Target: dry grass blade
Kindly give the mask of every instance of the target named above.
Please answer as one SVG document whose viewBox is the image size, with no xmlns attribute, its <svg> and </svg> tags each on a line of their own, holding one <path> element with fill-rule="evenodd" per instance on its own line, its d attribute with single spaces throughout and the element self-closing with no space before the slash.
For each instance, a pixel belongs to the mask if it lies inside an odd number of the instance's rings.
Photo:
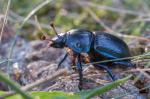
<svg viewBox="0 0 150 99">
<path fill-rule="evenodd" d="M 40 79 L 36 81 L 35 82 L 28 85 L 24 87 L 21 88 L 26 91 L 35 87 L 50 80 L 54 79 L 63 75 L 66 75 L 67 74 L 67 70 L 66 69 L 62 69 L 58 71 L 50 76 L 49 77 Z"/>
<path fill-rule="evenodd" d="M 16 35 L 11 47 L 10 48 L 8 58 L 11 58 L 12 57 L 12 53 L 17 41 L 18 33 L 19 35 L 20 33 L 20 32 L 26 21 L 34 14 L 40 9 L 44 6 L 52 1 L 53 0 L 46 0 L 46 1 L 42 3 L 30 12 L 27 16 L 23 21 L 22 24 L 20 24 L 18 29 L 16 33 L 17 35 Z M 10 74 L 10 63 L 8 60 L 7 69 L 8 74 Z"/>
<path fill-rule="evenodd" d="M 52 1 L 53 0 L 47 0 L 43 2 L 42 0 L 42 3 L 32 10 L 27 16 L 22 23 L 21 26 L 22 27 L 29 18 L 33 15 L 40 9 Z"/>
<path fill-rule="evenodd" d="M 150 41 L 150 39 L 144 37 L 132 36 L 134 35 L 130 36 L 132 35 L 127 35 L 119 33 L 110 28 L 101 20 L 97 17 L 95 13 L 91 12 L 93 11 L 91 10 L 88 8 L 86 9 L 89 14 L 93 17 L 93 19 L 97 22 L 109 32 L 121 37 L 133 39 L 134 38 L 146 41 Z"/>
<path fill-rule="evenodd" d="M 147 78 L 147 74 L 143 73 L 146 72 L 141 70 L 139 74 L 138 76 L 137 74 L 137 76 L 133 81 L 134 84 L 141 78 L 143 74 L 145 74 Z M 146 66 L 145 65 L 144 69 L 149 69 L 150 66 L 150 62 L 148 62 Z M 148 76 L 150 77 L 149 74 Z M 141 74 L 141 72 L 142 72 L 142 73 Z"/>
<path fill-rule="evenodd" d="M 134 92 L 128 93 L 117 96 L 119 97 L 112 98 L 115 99 L 121 99 L 126 96 L 129 95 L 138 93 L 138 91 L 136 91 Z M 150 86 L 147 86 L 139 90 L 140 91 L 150 88 Z"/>
<path fill-rule="evenodd" d="M 12 11 L 9 12 L 8 20 L 13 23 L 22 23 L 24 21 L 25 17 L 21 16 L 16 13 Z M 29 19 L 25 22 L 28 24 L 30 24 L 34 26 L 37 26 L 37 24 L 34 20 L 30 19 Z M 41 27 L 45 29 L 49 29 L 49 25 L 42 23 L 40 23 Z"/>
<path fill-rule="evenodd" d="M 106 25 L 103 21 L 99 19 L 97 15 L 91 10 L 89 4 L 86 5 L 80 2 L 75 2 L 78 4 L 86 11 L 90 14 L 93 19 L 103 27 L 104 27 L 105 30 L 111 33 L 120 37 L 128 38 L 133 39 L 137 39 L 145 41 L 148 41 L 146 42 L 150 41 L 150 39 L 149 38 L 141 37 L 137 36 L 129 35 L 122 34 L 116 31 L 115 31 Z"/>
<path fill-rule="evenodd" d="M 90 2 L 85 1 L 87 2 L 83 1 L 78 1 L 78 3 L 80 3 L 82 5 L 86 5 L 92 7 L 94 7 L 98 9 L 108 10 L 111 11 L 123 14 L 128 14 L 138 16 L 145 16 L 146 17 L 147 16 L 148 18 L 149 15 L 145 13 L 141 12 L 135 11 L 124 9 L 116 8 L 108 6 L 96 4 L 89 1 Z"/>
<path fill-rule="evenodd" d="M 61 75 L 66 75 L 67 74 L 67 70 L 66 69 L 62 69 L 58 71 L 50 76 L 49 76 L 46 78 L 42 78 L 38 80 L 33 83 L 27 85 L 21 88 L 23 91 L 26 91 L 38 86 L 41 84 L 45 83 L 46 82 L 57 78 L 58 77 L 63 76 Z M 7 97 L 11 96 L 15 94 L 15 92 L 10 92 L 6 94 L 5 95 L 0 97 L 0 98 L 5 99 Z"/>
<path fill-rule="evenodd" d="M 144 71 L 140 71 L 146 78 L 150 79 L 150 75 Z"/>
<path fill-rule="evenodd" d="M 0 35 L 0 44 L 1 42 L 4 29 L 5 26 L 7 22 L 7 18 L 10 6 L 11 2 L 11 0 L 8 0 L 7 6 L 5 14 L 4 19 L 1 30 Z"/>
<path fill-rule="evenodd" d="M 144 57 L 149 56 L 150 56 L 150 52 L 146 53 L 142 55 L 139 55 L 130 57 L 120 58 L 108 60 L 101 61 L 89 63 L 83 64 L 85 66 L 96 64 L 101 63 L 111 62 L 124 60 L 128 59 L 132 59 L 136 60 L 140 59 L 144 59 Z"/>
<path fill-rule="evenodd" d="M 46 34 L 42 28 L 36 15 L 35 18 L 36 25 L 39 31 L 45 35 L 46 35 Z"/>
<path fill-rule="evenodd" d="M 126 71 L 125 70 L 125 74 L 127 72 L 138 72 L 143 71 L 141 72 L 146 71 L 150 71 L 150 68 L 146 68 L 142 69 L 136 68 L 138 69 L 133 69 Z"/>
</svg>

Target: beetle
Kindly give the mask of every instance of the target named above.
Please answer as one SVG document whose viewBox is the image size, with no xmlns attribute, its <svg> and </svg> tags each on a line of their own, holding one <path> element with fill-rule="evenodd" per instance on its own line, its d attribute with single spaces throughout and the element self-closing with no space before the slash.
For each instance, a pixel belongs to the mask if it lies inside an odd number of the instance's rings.
<svg viewBox="0 0 150 99">
<path fill-rule="evenodd" d="M 76 64 L 79 75 L 79 83 L 78 87 L 81 91 L 83 83 L 82 85 L 83 74 L 82 73 L 81 54 L 84 53 L 88 54 L 90 63 L 97 62 L 105 60 L 111 60 L 121 58 L 131 57 L 129 49 L 127 45 L 124 41 L 117 37 L 111 34 L 104 32 L 99 31 L 95 32 L 92 32 L 88 30 L 84 29 L 73 29 L 65 33 L 58 34 L 55 29 L 54 24 L 50 24 L 53 29 L 56 35 L 55 37 L 50 40 L 50 42 L 49 46 L 54 48 L 58 48 L 62 49 L 62 48 L 66 47 L 72 51 L 73 55 L 73 62 Z M 112 72 L 111 68 L 116 65 L 122 66 L 125 67 L 134 67 L 134 65 L 129 58 L 124 60 L 116 61 L 102 63 L 94 64 L 92 65 L 98 69 L 103 69 L 107 71 L 113 81 L 117 80 L 116 79 L 115 75 Z M 60 67 L 60 66 L 67 57 L 69 53 L 68 51 L 60 62 L 59 61 L 58 68 Z"/>
</svg>

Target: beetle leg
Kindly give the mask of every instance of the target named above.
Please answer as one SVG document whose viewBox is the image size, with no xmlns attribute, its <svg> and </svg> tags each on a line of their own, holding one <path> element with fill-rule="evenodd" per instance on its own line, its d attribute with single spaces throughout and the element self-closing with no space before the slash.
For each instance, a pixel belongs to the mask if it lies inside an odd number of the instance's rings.
<svg viewBox="0 0 150 99">
<path fill-rule="evenodd" d="M 70 57 L 72 64 L 71 63 L 71 68 L 76 71 L 76 67 L 74 66 L 76 66 L 76 62 L 77 54 L 72 51 L 74 50 L 67 48 L 67 52 Z"/>
<path fill-rule="evenodd" d="M 71 63 L 72 69 L 76 71 L 77 69 L 76 68 L 76 64 L 77 54 L 76 53 L 72 53 L 71 60 L 72 58 L 72 65 Z"/>
<path fill-rule="evenodd" d="M 106 70 L 108 74 L 109 74 L 113 81 L 117 80 L 113 74 L 111 69 L 104 65 L 99 64 L 95 64 L 95 67 L 99 69 L 99 67 L 100 67 Z M 120 87 L 130 93 L 131 91 L 124 87 L 125 86 L 120 85 Z"/>
<path fill-rule="evenodd" d="M 90 63 L 90 56 L 88 55 L 83 55 L 81 59 L 82 62 L 86 63 Z"/>
<path fill-rule="evenodd" d="M 59 69 L 61 65 L 67 57 L 68 55 L 68 54 L 67 52 L 61 61 L 60 61 L 57 67 L 57 71 Z"/>
<path fill-rule="evenodd" d="M 113 81 L 117 80 L 116 79 L 114 74 L 113 76 L 112 70 L 106 66 L 104 65 L 99 64 L 95 64 L 95 67 L 99 69 L 99 67 L 105 69 Z"/>
<path fill-rule="evenodd" d="M 77 57 L 77 67 L 79 75 L 79 85 L 78 86 L 79 90 L 82 90 L 82 84 L 83 86 L 82 81 L 83 80 L 82 67 L 80 57 L 80 53 Z"/>
</svg>

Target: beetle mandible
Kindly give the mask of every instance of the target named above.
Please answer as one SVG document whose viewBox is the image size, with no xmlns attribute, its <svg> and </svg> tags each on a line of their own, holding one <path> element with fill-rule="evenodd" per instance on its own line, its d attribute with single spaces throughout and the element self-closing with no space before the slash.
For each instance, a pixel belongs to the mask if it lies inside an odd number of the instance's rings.
<svg viewBox="0 0 150 99">
<path fill-rule="evenodd" d="M 131 56 L 130 53 L 129 49 L 127 45 L 124 41 L 117 37 L 108 33 L 98 31 L 96 32 L 92 32 L 88 30 L 84 29 L 73 29 L 65 33 L 58 34 L 55 29 L 54 24 L 50 24 L 53 29 L 56 35 L 56 37 L 52 38 L 50 41 L 50 47 L 58 48 L 62 48 L 66 47 L 72 50 L 72 51 L 74 55 L 74 60 L 76 63 L 77 68 L 79 75 L 79 84 L 78 86 L 81 91 L 82 87 L 82 81 L 83 77 L 82 70 L 81 57 L 81 53 L 86 53 L 88 54 L 90 59 L 89 59 L 91 63 L 93 62 L 97 62 L 105 60 L 110 60 L 114 59 L 130 57 Z M 92 65 L 98 69 L 102 69 L 101 68 L 107 71 L 108 75 L 109 74 L 113 81 L 117 80 L 112 72 L 111 67 L 117 65 L 127 67 L 133 67 L 134 65 L 129 58 L 125 60 L 115 61 L 103 63 L 96 64 Z M 64 57 L 60 62 L 58 65 L 58 69 L 60 66 L 67 57 L 68 55 L 68 53 L 66 53 Z"/>
</svg>

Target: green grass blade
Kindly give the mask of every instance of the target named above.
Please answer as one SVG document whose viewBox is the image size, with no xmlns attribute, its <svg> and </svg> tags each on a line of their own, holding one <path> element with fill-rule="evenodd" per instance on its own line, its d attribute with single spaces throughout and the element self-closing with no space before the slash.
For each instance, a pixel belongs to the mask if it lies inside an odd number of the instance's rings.
<svg viewBox="0 0 150 99">
<path fill-rule="evenodd" d="M 5 83 L 10 86 L 13 90 L 20 94 L 26 99 L 32 99 L 31 96 L 30 96 L 26 93 L 20 89 L 19 85 L 18 85 L 14 82 L 9 79 L 7 79 L 9 78 L 5 76 L 7 75 L 5 75 L 0 72 L 0 81 L 4 82 Z"/>
<path fill-rule="evenodd" d="M 21 28 L 29 18 L 33 15 L 40 9 L 52 1 L 53 0 L 47 0 L 43 2 L 31 11 L 23 21 L 21 25 Z"/>
<path fill-rule="evenodd" d="M 83 99 L 88 99 L 97 95 L 102 94 L 120 85 L 124 83 L 130 78 L 131 78 L 131 75 L 122 79 L 120 79 L 111 83 L 108 84 L 102 87 L 96 88 L 95 89 L 85 90 L 77 93 L 75 94 L 81 95 L 79 96 Z"/>
</svg>

